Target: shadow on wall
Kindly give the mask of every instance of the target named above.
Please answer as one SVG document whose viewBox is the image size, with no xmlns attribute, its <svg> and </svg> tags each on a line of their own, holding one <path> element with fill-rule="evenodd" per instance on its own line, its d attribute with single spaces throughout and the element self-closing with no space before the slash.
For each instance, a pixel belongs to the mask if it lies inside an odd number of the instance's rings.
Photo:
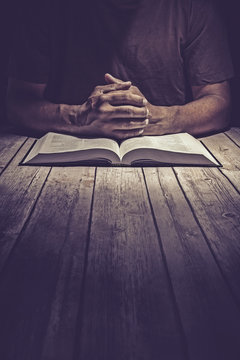
<svg viewBox="0 0 240 360">
<path fill-rule="evenodd" d="M 238 3 L 231 0 L 220 0 L 217 4 L 221 9 L 226 20 L 229 38 L 229 43 L 232 56 L 235 73 L 235 78 L 231 80 L 232 98 L 232 125 L 240 127 L 240 109 L 239 105 L 240 99 L 240 43 L 238 37 L 238 33 L 240 33 L 240 28 L 238 16 L 238 8 L 237 10 Z M 9 55 L 11 46 L 18 9 L 19 3 L 15 0 L 9 0 L 8 2 L 4 2 L 0 9 L 0 48 L 1 52 L 0 61 L 0 125 L 4 123 L 6 118 L 5 102 L 7 83 L 7 71 Z"/>
</svg>

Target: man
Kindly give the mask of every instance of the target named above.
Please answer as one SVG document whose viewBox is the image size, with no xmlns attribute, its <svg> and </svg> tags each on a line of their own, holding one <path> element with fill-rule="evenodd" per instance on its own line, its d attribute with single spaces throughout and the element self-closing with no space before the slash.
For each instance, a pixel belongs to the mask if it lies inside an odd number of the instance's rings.
<svg viewBox="0 0 240 360">
<path fill-rule="evenodd" d="M 232 68 L 222 24 L 210 1 L 206 0 L 115 0 L 89 1 L 73 0 L 69 4 L 63 0 L 58 2 L 52 2 L 30 13 L 20 27 L 11 60 L 8 93 L 8 116 L 17 126 L 40 133 L 51 131 L 67 133 L 82 136 L 101 136 L 122 139 L 129 137 L 143 135 L 158 135 L 185 131 L 195 135 L 223 130 L 228 124 L 230 99 L 228 79 L 232 77 Z"/>
</svg>

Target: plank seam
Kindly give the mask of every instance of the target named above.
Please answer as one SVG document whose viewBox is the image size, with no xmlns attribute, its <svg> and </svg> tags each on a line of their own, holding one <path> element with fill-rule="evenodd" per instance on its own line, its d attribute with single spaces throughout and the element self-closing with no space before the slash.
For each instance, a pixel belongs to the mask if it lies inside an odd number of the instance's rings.
<svg viewBox="0 0 240 360">
<path fill-rule="evenodd" d="M 74 347 L 73 352 L 73 360 L 77 360 L 80 358 L 81 348 L 81 336 L 83 323 L 84 305 L 84 300 L 85 296 L 84 296 L 86 280 L 86 277 L 88 265 L 88 255 L 90 243 L 91 228 L 93 212 L 93 208 L 95 193 L 96 181 L 97 171 L 97 167 L 95 168 L 94 181 L 91 203 L 90 208 L 88 224 L 87 238 L 86 245 L 84 260 L 83 272 L 81 284 L 80 289 L 80 293 L 79 308 L 77 316 L 75 335 Z"/>
<path fill-rule="evenodd" d="M 227 175 L 220 169 L 219 170 L 221 173 L 228 181 L 238 194 L 240 194 L 240 190 L 238 190 L 238 189 L 233 183 Z"/>
<path fill-rule="evenodd" d="M 152 204 L 148 187 L 145 175 L 144 169 L 142 168 L 143 177 L 145 185 L 150 208 L 153 219 L 154 224 L 158 239 L 158 241 L 163 260 L 164 266 L 166 271 L 168 282 L 170 293 L 172 296 L 174 309 L 175 311 L 175 315 L 179 328 L 182 339 L 184 355 L 186 359 L 187 360 L 191 359 L 190 358 L 189 354 L 187 341 L 184 330 L 177 301 L 174 290 L 173 284 L 171 279 L 170 272 L 168 267 L 167 260 L 164 250 L 161 238 L 160 232 L 158 228 L 157 222 Z"/>
<path fill-rule="evenodd" d="M 173 167 L 173 171 L 175 175 L 177 181 L 185 199 L 187 202 L 192 212 L 194 218 L 205 240 L 210 252 L 211 253 L 216 264 L 227 288 L 229 291 L 238 309 L 240 310 L 240 303 L 238 298 L 235 294 L 230 285 L 222 269 L 214 252 L 209 241 L 207 236 L 204 231 L 198 219 L 195 211 L 193 207 L 182 186 L 175 169 Z"/>
<path fill-rule="evenodd" d="M 230 137 L 232 136 L 230 136 L 226 133 L 223 134 L 229 139 L 239 148 L 240 148 L 240 146 L 235 140 Z"/>
<path fill-rule="evenodd" d="M 222 164 L 221 163 L 211 150 L 209 149 L 205 143 L 201 140 L 200 143 L 201 141 L 201 143 L 205 148 L 217 162 L 219 164 L 222 166 Z"/>
<path fill-rule="evenodd" d="M 237 192 L 239 195 L 240 193 L 240 191 L 238 189 L 233 183 L 227 175 L 223 172 L 224 168 L 224 167 L 223 165 L 223 170 L 219 167 L 218 169 L 220 172 L 228 181 Z M 218 162 L 219 162 L 219 161 L 208 148 L 206 144 L 205 146 L 205 143 L 201 141 L 204 146 Z M 232 139 L 225 133 L 223 134 L 230 139 L 236 146 L 240 148 L 240 146 Z M 176 177 L 176 174 L 175 175 Z"/>
<path fill-rule="evenodd" d="M 240 193 L 240 192 L 230 179 L 222 170 L 222 169 L 219 168 L 219 169 L 221 173 L 229 182 L 237 192 L 239 195 Z M 228 134 L 224 132 L 224 135 L 239 148 L 240 148 L 240 144 L 239 146 Z"/>
<path fill-rule="evenodd" d="M 28 224 L 35 209 L 39 199 L 41 195 L 46 183 L 52 169 L 53 168 L 50 168 L 43 183 L 41 187 L 34 203 L 22 227 L 9 254 L 2 268 L 0 273 L 1 277 L 2 277 L 7 266 L 15 249 L 19 242 L 23 233 L 28 225 Z"/>
<path fill-rule="evenodd" d="M 4 166 L 2 170 L 0 172 L 0 176 L 2 175 L 9 165 L 13 160 L 17 154 L 18 154 L 21 149 L 25 144 L 27 142 L 28 138 L 26 138 L 14 154 Z"/>
<path fill-rule="evenodd" d="M 51 302 L 49 306 L 48 320 L 47 325 L 45 329 L 45 334 L 43 338 L 43 345 L 40 354 L 39 359 L 44 359 L 45 357 L 44 348 L 48 334 L 47 334 L 49 326 L 51 319 L 51 314 L 53 305 L 55 301 L 55 298 L 56 290 L 58 286 L 58 279 L 52 292 Z M 65 232 L 64 240 L 60 249 L 58 256 L 58 262 L 57 266 L 59 269 L 59 264 L 60 264 L 64 248 L 68 240 L 68 236 L 69 232 L 71 219 L 72 217 L 72 213 L 74 212 L 73 208 L 73 204 L 71 204 L 71 207 L 67 222 L 67 224 Z M 60 274 L 60 271 L 57 271 L 58 275 L 57 276 L 61 275 Z M 78 200 L 74 199 L 74 203 L 75 202 Z M 70 274 L 69 277 L 67 278 L 70 278 Z"/>
</svg>

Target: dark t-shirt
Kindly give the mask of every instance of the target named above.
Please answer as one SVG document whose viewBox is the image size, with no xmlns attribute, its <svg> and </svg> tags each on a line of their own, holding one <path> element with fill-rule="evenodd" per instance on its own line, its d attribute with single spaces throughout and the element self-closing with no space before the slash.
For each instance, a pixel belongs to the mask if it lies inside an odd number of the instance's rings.
<svg viewBox="0 0 240 360">
<path fill-rule="evenodd" d="M 51 101 L 58 103 L 79 104 L 85 101 L 96 85 L 104 84 L 104 74 L 108 72 L 123 80 L 131 80 L 142 92 L 151 103 L 157 105 L 174 105 L 183 104 L 190 100 L 191 94 L 191 85 L 202 85 L 220 82 L 232 77 L 233 72 L 224 30 L 219 17 L 209 0 L 142 0 L 135 9 L 119 8 L 111 5 L 111 0 L 80 0 L 58 1 L 57 5 L 53 0 L 33 13 L 29 9 L 19 27 L 10 65 L 10 76 L 27 81 L 39 83 L 47 83 L 46 97 Z"/>
</svg>

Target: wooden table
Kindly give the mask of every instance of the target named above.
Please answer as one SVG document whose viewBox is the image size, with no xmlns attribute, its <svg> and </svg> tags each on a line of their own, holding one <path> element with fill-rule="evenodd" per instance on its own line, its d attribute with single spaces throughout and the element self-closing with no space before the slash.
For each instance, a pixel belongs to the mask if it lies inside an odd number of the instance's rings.
<svg viewBox="0 0 240 360">
<path fill-rule="evenodd" d="M 131 168 L 79 167 L 27 167 L 18 165 L 35 139 L 3 133 L 0 138 L 0 238 L 1 251 L 0 264 L 0 360 L 216 360 L 240 360 L 240 134 L 240 129 L 233 128 L 227 132 L 203 138 L 203 142 L 222 164 L 223 168 L 189 167 Z"/>
</svg>

